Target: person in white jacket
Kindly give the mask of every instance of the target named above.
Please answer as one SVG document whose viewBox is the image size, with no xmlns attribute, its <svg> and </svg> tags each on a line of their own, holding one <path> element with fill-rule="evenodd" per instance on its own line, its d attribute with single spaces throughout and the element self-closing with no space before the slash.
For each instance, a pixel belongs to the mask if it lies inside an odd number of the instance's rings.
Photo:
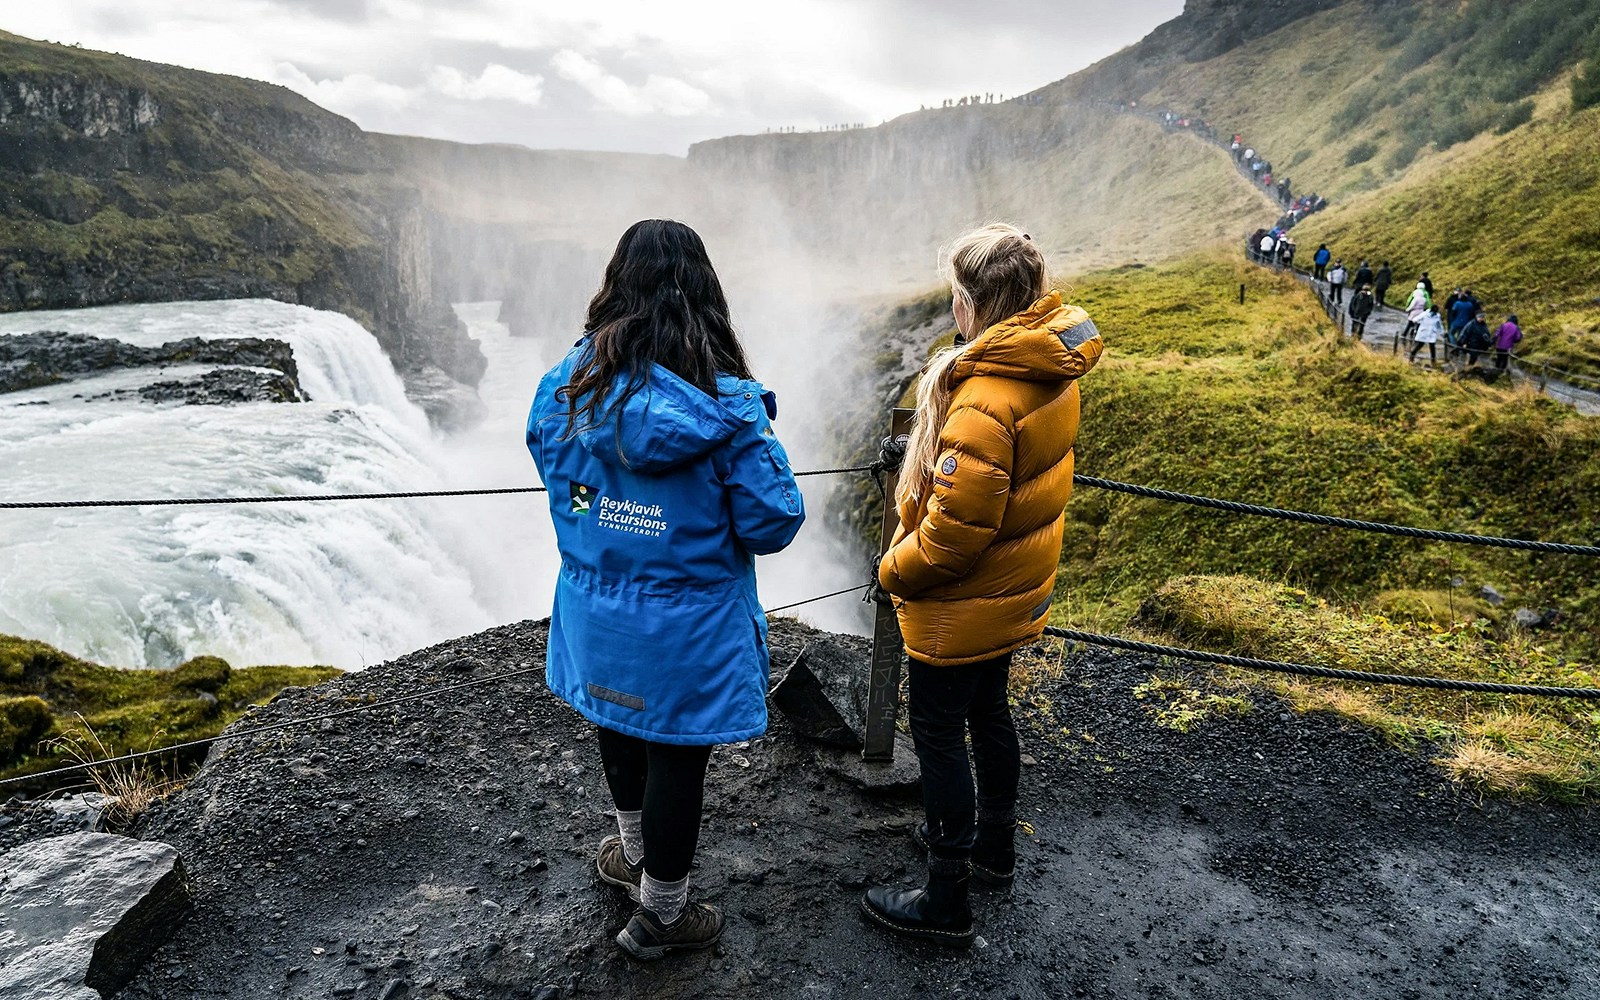
<svg viewBox="0 0 1600 1000">
<path fill-rule="evenodd" d="M 1347 270 L 1341 260 L 1336 262 L 1334 267 L 1328 274 L 1328 279 L 1331 301 L 1335 304 L 1342 304 L 1343 291 L 1348 275 Z"/>
<path fill-rule="evenodd" d="M 1421 320 L 1431 305 L 1431 298 L 1425 285 L 1419 281 L 1408 302 L 1406 309 L 1408 316 L 1408 322 L 1401 335 L 1402 340 L 1413 337 L 1417 332 Z"/>
<path fill-rule="evenodd" d="M 1442 319 L 1439 315 L 1436 307 L 1429 305 L 1419 320 L 1414 342 L 1408 358 L 1414 363 L 1421 346 L 1425 343 L 1429 348 L 1430 366 L 1438 367 L 1437 344 L 1442 340 L 1444 332 Z"/>
</svg>

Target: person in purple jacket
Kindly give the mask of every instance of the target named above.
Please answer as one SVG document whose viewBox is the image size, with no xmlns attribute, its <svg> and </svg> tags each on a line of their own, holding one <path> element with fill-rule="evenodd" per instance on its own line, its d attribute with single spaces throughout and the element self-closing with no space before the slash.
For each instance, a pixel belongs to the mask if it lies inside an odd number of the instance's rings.
<svg viewBox="0 0 1600 1000">
<path fill-rule="evenodd" d="M 1516 314 L 1510 314 L 1505 322 L 1498 329 L 1495 335 L 1495 368 L 1504 371 L 1508 366 L 1511 352 L 1523 337 Z"/>
</svg>

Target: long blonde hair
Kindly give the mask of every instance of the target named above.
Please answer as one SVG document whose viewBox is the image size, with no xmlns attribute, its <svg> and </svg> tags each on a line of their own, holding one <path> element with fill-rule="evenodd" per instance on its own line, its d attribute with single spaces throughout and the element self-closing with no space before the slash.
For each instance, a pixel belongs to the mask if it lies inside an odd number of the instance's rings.
<svg viewBox="0 0 1600 1000">
<path fill-rule="evenodd" d="M 990 327 L 1023 311 L 1050 289 L 1043 256 L 1029 235 L 1013 225 L 994 222 L 959 237 L 944 249 L 942 271 L 951 288 L 953 297 L 962 301 L 972 315 L 973 342 Z M 925 365 L 916 390 L 917 413 L 909 439 L 896 497 L 897 502 L 918 501 L 929 492 L 940 452 L 939 443 L 953 392 L 951 368 L 967 348 L 958 332 L 957 346 L 939 350 Z"/>
</svg>

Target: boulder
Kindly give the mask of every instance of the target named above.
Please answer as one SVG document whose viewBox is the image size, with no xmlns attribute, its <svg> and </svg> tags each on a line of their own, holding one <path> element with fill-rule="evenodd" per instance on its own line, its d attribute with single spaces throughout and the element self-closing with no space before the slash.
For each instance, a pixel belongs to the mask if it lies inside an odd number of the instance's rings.
<svg viewBox="0 0 1600 1000">
<path fill-rule="evenodd" d="M 866 657 L 831 638 L 818 637 L 804 646 L 772 689 L 769 699 L 802 737 L 828 746 L 858 751 L 863 747 L 870 669 L 870 662 Z"/>
<path fill-rule="evenodd" d="M 155 949 L 162 945 L 191 905 L 183 868 L 176 850 L 168 845 L 97 833 L 82 833 L 31 842 L 0 856 L 0 995 L 10 1000 L 99 1000 L 120 990 Z"/>
<path fill-rule="evenodd" d="M 1490 585 L 1485 584 L 1480 587 L 1477 594 L 1492 607 L 1500 607 L 1505 601 L 1505 597 L 1497 589 Z"/>
</svg>

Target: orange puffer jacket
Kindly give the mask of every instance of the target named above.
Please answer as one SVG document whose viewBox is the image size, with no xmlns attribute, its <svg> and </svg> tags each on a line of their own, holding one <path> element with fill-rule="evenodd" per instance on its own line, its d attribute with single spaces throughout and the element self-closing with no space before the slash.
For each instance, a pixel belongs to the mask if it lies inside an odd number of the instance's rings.
<svg viewBox="0 0 1600 1000">
<path fill-rule="evenodd" d="M 1018 315 L 992 326 L 970 344 L 951 369 L 954 388 L 931 490 L 917 503 L 901 503 L 899 529 L 880 565 L 879 583 L 894 597 L 907 652 L 925 662 L 946 666 L 978 662 L 1007 653 L 1038 639 L 1046 623 L 1060 556 L 1065 506 L 1072 490 L 1073 450 L 1079 422 L 1079 391 L 1075 380 L 1094 367 L 1104 348 L 1097 328 L 1081 308 L 1065 305 L 1054 291 Z"/>
</svg>

